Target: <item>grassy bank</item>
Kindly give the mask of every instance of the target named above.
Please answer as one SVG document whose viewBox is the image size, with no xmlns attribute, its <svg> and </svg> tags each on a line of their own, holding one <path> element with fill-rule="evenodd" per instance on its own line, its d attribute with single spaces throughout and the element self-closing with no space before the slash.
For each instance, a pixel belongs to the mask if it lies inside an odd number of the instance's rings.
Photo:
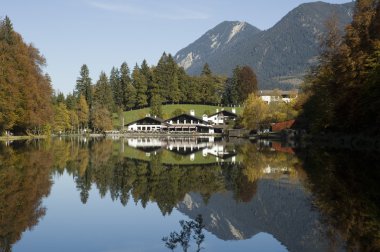
<svg viewBox="0 0 380 252">
<path fill-rule="evenodd" d="M 190 113 L 190 110 L 194 110 L 195 116 L 200 117 L 204 114 L 210 115 L 216 113 L 217 108 L 219 111 L 223 109 L 227 111 L 231 111 L 233 109 L 230 107 L 224 107 L 208 105 L 192 104 L 172 104 L 168 105 L 163 105 L 162 107 L 163 119 L 168 119 L 173 116 L 174 111 L 178 110 L 182 110 L 187 113 Z M 127 111 L 123 112 L 124 118 L 124 123 L 127 124 L 134 121 L 144 117 L 151 112 L 149 107 L 142 109 Z M 113 119 L 113 123 L 116 128 L 120 127 L 121 123 L 117 115 L 115 114 Z M 243 111 L 241 107 L 236 107 L 236 113 L 239 114 Z"/>
</svg>

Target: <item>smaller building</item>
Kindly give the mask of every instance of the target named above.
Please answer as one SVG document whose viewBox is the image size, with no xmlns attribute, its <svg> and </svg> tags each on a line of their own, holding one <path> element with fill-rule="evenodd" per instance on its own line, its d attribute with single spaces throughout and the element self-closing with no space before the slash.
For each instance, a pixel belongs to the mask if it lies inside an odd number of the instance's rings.
<svg viewBox="0 0 380 252">
<path fill-rule="evenodd" d="M 236 120 L 237 116 L 236 113 L 227 111 L 226 110 L 222 110 L 218 112 L 209 116 L 205 115 L 203 116 L 203 120 L 213 124 L 216 125 L 223 125 L 227 123 L 228 121 L 232 121 Z"/>
<path fill-rule="evenodd" d="M 258 93 L 258 94 L 262 100 L 268 104 L 272 103 L 270 102 L 275 102 L 282 101 L 288 103 L 290 102 L 297 97 L 298 93 L 298 91 L 296 90 L 287 91 L 279 90 L 260 90 Z"/>
<path fill-rule="evenodd" d="M 295 120 L 291 120 L 287 121 L 281 122 L 271 124 L 271 131 L 273 132 L 277 132 L 287 129 L 291 129 L 295 123 Z"/>
<path fill-rule="evenodd" d="M 146 117 L 130 123 L 126 125 L 128 130 L 128 131 L 135 132 L 159 132 L 167 130 L 167 126 L 168 126 L 164 121 L 163 119 L 156 117 L 152 117 L 148 116 Z"/>
</svg>

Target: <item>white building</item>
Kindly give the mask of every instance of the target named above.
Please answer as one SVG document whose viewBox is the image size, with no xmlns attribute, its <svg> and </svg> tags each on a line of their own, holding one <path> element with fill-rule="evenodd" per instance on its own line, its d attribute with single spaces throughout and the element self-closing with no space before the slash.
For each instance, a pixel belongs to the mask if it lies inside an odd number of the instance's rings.
<svg viewBox="0 0 380 252">
<path fill-rule="evenodd" d="M 130 123 L 126 125 L 128 130 L 128 131 L 137 132 L 153 132 L 162 131 L 167 129 L 167 124 L 165 124 L 163 119 L 156 117 L 149 117 L 149 116 Z"/>
<path fill-rule="evenodd" d="M 290 102 L 297 97 L 298 93 L 298 91 L 296 90 L 289 91 L 275 90 L 260 90 L 258 94 L 263 101 L 268 104 L 272 103 L 270 102 L 275 102 L 282 101 L 288 103 Z"/>
<path fill-rule="evenodd" d="M 181 115 L 176 116 L 165 121 L 168 125 L 168 131 L 171 132 L 195 132 L 208 134 L 212 134 L 216 133 L 214 128 L 210 123 L 192 115 L 185 114 L 181 114 Z"/>
<path fill-rule="evenodd" d="M 232 109 L 232 112 L 227 111 L 225 110 L 217 111 L 216 113 L 209 116 L 205 115 L 203 115 L 203 120 L 215 125 L 223 125 L 227 123 L 227 121 L 236 120 L 237 116 L 235 112 L 237 111 L 234 109 Z"/>
</svg>

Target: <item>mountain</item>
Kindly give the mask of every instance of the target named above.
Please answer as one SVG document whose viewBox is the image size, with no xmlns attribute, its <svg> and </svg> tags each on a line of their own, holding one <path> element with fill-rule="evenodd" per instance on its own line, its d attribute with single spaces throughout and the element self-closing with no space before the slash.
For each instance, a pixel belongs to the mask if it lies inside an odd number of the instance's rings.
<svg viewBox="0 0 380 252">
<path fill-rule="evenodd" d="M 249 65 L 254 69 L 258 76 L 260 88 L 290 88 L 295 84 L 299 84 L 308 68 L 316 62 L 316 57 L 319 52 L 319 39 L 325 30 L 325 24 L 328 19 L 335 16 L 342 31 L 352 19 L 354 3 L 338 4 L 332 4 L 321 2 L 314 2 L 301 5 L 291 11 L 270 29 L 262 31 L 245 22 L 223 22 L 207 32 L 200 38 L 176 54 L 175 59 L 180 66 L 184 67 L 189 74 L 196 75 L 201 72 L 203 65 L 207 62 L 214 73 L 230 76 L 236 65 Z"/>
<path fill-rule="evenodd" d="M 243 40 L 261 32 L 259 29 L 245 22 L 233 21 L 224 21 L 212 29 L 207 32 L 194 42 L 185 48 L 179 51 L 175 56 L 175 58 L 180 65 L 191 72 L 199 71 L 201 70 L 189 70 L 201 64 L 201 68 L 207 60 L 215 55 L 222 54 L 229 51 L 235 44 L 239 45 Z"/>
<path fill-rule="evenodd" d="M 344 251 L 344 242 L 338 239 L 334 236 L 329 236 L 323 231 L 327 229 L 321 221 L 321 217 L 317 211 L 313 207 L 311 195 L 299 184 L 285 178 L 279 180 L 263 179 L 258 181 L 256 194 L 250 202 L 237 202 L 230 191 L 214 194 L 210 197 L 206 204 L 203 198 L 199 193 L 188 193 L 185 197 L 183 201 L 178 204 L 177 209 L 192 219 L 194 219 L 201 213 L 206 230 L 210 232 L 220 239 L 225 240 L 246 240 L 260 233 L 265 233 L 270 234 L 290 251 L 328 251 L 331 245 L 331 241 L 335 239 L 336 242 L 334 251 Z"/>
</svg>

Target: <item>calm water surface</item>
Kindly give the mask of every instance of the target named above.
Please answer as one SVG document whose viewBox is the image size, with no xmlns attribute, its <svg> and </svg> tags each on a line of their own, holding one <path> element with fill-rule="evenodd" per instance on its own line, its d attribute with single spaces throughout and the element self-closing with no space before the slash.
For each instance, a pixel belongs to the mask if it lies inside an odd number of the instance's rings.
<svg viewBox="0 0 380 252">
<path fill-rule="evenodd" d="M 0 251 L 31 252 L 72 251 L 85 252 L 170 251 L 170 246 L 175 247 L 174 251 L 297 251 L 376 251 L 380 249 L 380 217 L 379 154 L 342 151 L 314 148 L 294 149 L 275 142 L 228 141 L 211 138 L 153 138 L 125 139 L 95 139 L 78 138 L 26 142 L 0 143 Z"/>
</svg>

